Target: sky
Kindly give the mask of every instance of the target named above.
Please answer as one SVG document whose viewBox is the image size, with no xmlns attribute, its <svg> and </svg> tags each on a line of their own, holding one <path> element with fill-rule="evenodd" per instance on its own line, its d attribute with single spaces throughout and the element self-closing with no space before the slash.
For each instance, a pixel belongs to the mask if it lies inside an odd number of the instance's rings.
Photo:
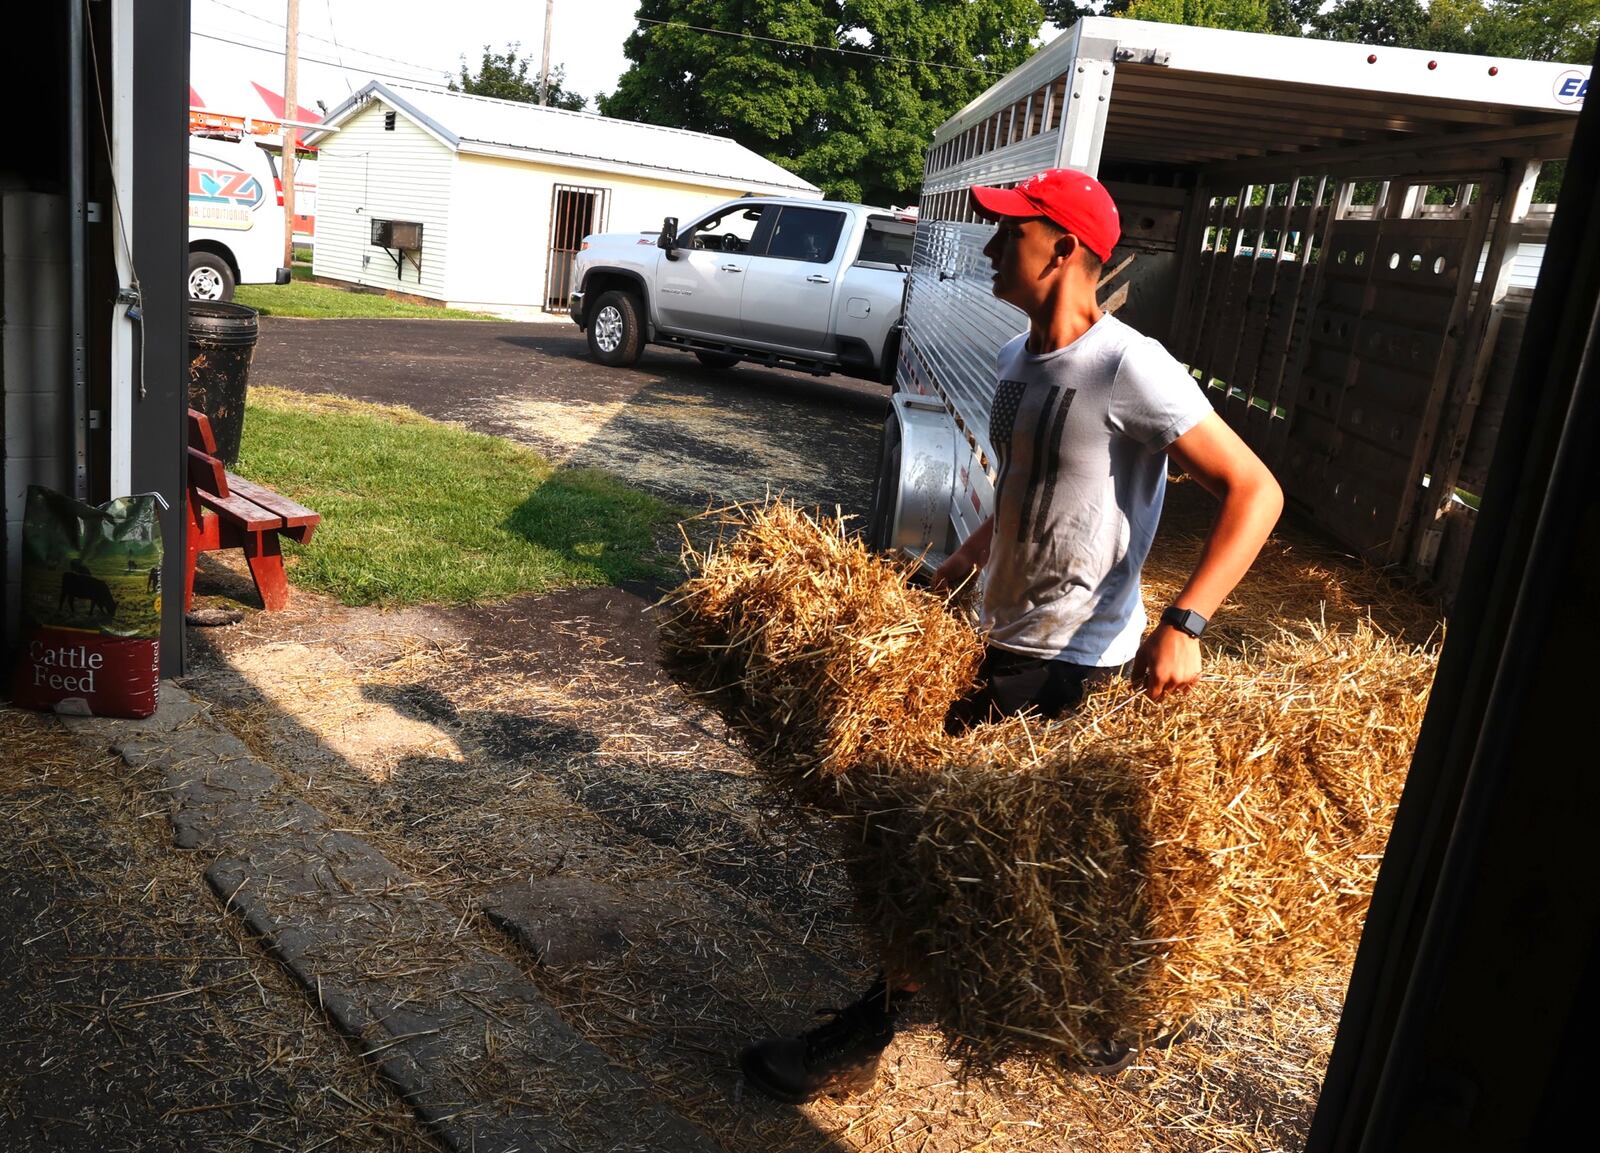
<svg viewBox="0 0 1600 1153">
<path fill-rule="evenodd" d="M 531 58 L 530 75 L 538 72 L 544 32 L 545 2 L 537 0 L 300 0 L 299 104 L 314 110 L 319 99 L 331 109 L 371 78 L 440 84 L 459 73 L 463 55 L 476 73 L 485 44 L 500 53 L 510 43 L 521 43 L 519 54 Z M 266 116 L 250 81 L 282 94 L 286 0 L 191 0 L 191 84 L 208 110 L 245 115 Z M 636 26 L 637 0 L 555 0 L 551 32 L 551 64 L 566 66 L 566 86 L 592 100 L 597 92 L 610 92 L 627 65 L 621 45 Z"/>
</svg>

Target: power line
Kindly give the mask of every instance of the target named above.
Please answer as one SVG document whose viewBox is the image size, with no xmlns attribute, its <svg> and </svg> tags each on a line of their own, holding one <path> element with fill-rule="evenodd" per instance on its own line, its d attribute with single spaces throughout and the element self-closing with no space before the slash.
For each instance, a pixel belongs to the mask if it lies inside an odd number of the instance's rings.
<svg viewBox="0 0 1600 1153">
<path fill-rule="evenodd" d="M 342 50 L 338 42 L 331 6 L 331 0 L 325 0 L 325 6 L 330 29 L 330 33 L 342 73 L 344 66 L 342 56 Z M 353 89 L 346 76 L 345 81 L 348 90 L 353 96 Z"/>
<path fill-rule="evenodd" d="M 279 56 L 283 56 L 283 49 L 255 44 L 219 35 L 191 30 L 192 36 L 213 40 Z M 407 83 L 432 83 L 439 87 L 444 86 L 442 81 L 423 81 L 414 76 L 406 76 L 360 67 L 354 69 L 366 74 Z M 300 59 L 339 68 L 348 67 L 337 62 L 300 53 Z M 409 67 L 436 75 L 448 75 L 448 71 L 443 69 L 435 69 L 425 66 L 408 64 Z"/>
<path fill-rule="evenodd" d="M 838 47 L 730 31 L 682 23 L 638 17 L 639 23 L 693 30 L 708 34 L 725 36 L 746 40 L 754 40 L 816 50 L 863 57 L 878 61 L 914 64 L 922 66 L 983 73 L 990 75 L 1000 74 L 995 70 L 977 66 L 942 63 Z"/>
<path fill-rule="evenodd" d="M 236 13 L 274 28 L 280 32 L 284 31 L 284 24 L 220 0 L 209 0 L 213 5 Z M 363 56 L 400 64 L 426 72 L 450 72 L 450 69 L 441 69 L 352 47 L 348 50 Z M 302 33 L 301 39 L 308 39 L 331 45 L 337 50 L 344 51 L 336 37 L 332 40 L 309 34 Z M 342 61 L 337 63 L 317 59 L 315 62 L 333 64 L 339 67 L 345 67 Z M 330 5 L 329 12 L 330 31 L 334 31 Z M 209 36 L 213 39 L 226 39 L 218 36 Z M 302 59 L 313 59 L 301 53 Z M 209 35 L 204 33 L 192 33 L 196 35 Z"/>
</svg>

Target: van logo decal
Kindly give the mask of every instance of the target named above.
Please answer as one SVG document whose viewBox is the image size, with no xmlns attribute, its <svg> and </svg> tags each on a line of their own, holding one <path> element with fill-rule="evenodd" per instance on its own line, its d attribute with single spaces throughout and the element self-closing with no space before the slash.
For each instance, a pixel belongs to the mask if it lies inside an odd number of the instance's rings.
<svg viewBox="0 0 1600 1153">
<path fill-rule="evenodd" d="M 189 199 L 209 202 L 234 204 L 254 209 L 264 198 L 264 190 L 259 180 L 247 173 L 230 170 L 211 170 L 190 168 Z"/>
<path fill-rule="evenodd" d="M 265 200 L 265 190 L 260 180 L 250 174 L 226 167 L 214 168 L 199 168 L 191 166 L 189 170 L 188 205 L 189 226 L 242 232 L 253 228 L 255 211 Z"/>
</svg>

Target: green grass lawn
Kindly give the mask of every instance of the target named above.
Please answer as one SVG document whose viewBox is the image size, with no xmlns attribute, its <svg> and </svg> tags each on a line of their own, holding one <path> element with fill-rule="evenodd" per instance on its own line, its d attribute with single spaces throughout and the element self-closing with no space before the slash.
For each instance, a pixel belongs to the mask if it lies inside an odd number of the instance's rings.
<svg viewBox="0 0 1600 1153">
<path fill-rule="evenodd" d="M 356 292 L 310 281 L 310 268 L 303 266 L 294 266 L 291 283 L 284 285 L 241 285 L 235 290 L 234 301 L 254 309 L 263 315 L 306 318 L 369 318 L 495 319 L 486 314 L 404 302 L 381 295 Z"/>
<path fill-rule="evenodd" d="M 683 513 L 597 470 L 558 469 L 529 449 L 424 418 L 411 410 L 259 387 L 250 390 L 239 462 L 233 470 L 319 511 L 323 520 L 306 547 L 284 542 L 292 583 L 331 594 L 347 604 L 461 603 L 565 587 L 602 585 L 666 575 L 671 561 L 655 548 L 660 530 Z"/>
</svg>

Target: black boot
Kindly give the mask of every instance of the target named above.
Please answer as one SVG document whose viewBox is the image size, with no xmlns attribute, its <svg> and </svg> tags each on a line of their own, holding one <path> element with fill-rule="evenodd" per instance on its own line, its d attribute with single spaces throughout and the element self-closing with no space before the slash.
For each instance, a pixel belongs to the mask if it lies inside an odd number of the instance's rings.
<svg viewBox="0 0 1600 1153">
<path fill-rule="evenodd" d="M 898 1003 L 910 995 L 897 991 L 892 1005 L 885 984 L 880 978 L 859 1001 L 833 1014 L 830 1020 L 797 1037 L 764 1039 L 749 1046 L 739 1056 L 746 1082 L 765 1095 L 787 1104 L 802 1104 L 822 1095 L 866 1091 L 875 1081 L 882 1053 L 894 1036 Z"/>
</svg>

